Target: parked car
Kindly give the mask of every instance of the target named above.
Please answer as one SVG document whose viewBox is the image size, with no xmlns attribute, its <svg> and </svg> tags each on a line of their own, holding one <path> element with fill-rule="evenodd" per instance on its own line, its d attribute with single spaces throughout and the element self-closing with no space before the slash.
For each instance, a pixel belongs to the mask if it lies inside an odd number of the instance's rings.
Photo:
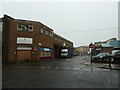
<svg viewBox="0 0 120 90">
<path fill-rule="evenodd" d="M 112 60 L 120 60 L 120 51 L 115 51 L 113 52 L 112 53 Z"/>
<path fill-rule="evenodd" d="M 99 59 L 104 60 L 112 59 L 111 58 L 111 54 L 109 53 L 99 53 L 99 54 L 92 57 L 92 61 L 99 60 Z"/>
</svg>

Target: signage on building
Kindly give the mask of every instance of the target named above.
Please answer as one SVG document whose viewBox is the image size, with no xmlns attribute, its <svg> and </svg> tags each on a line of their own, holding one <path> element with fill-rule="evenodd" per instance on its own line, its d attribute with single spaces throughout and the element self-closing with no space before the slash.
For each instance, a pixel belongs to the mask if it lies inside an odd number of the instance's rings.
<svg viewBox="0 0 120 90">
<path fill-rule="evenodd" d="M 96 50 L 101 50 L 101 48 L 96 48 Z"/>
<path fill-rule="evenodd" d="M 17 47 L 17 50 L 32 50 L 32 47 Z"/>
<path fill-rule="evenodd" d="M 40 50 L 43 51 L 50 51 L 51 53 L 52 49 L 50 48 L 42 48 L 41 46 Z"/>
<path fill-rule="evenodd" d="M 44 48 L 44 51 L 49 51 L 49 48 Z"/>
<path fill-rule="evenodd" d="M 33 42 L 33 38 L 29 38 L 17 37 L 17 44 L 32 44 Z"/>
</svg>

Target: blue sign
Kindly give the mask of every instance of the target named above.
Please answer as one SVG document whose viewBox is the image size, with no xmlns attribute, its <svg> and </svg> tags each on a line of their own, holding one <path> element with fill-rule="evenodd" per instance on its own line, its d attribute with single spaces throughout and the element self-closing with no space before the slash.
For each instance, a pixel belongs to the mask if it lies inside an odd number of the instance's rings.
<svg viewBox="0 0 120 90">
<path fill-rule="evenodd" d="M 40 48 L 41 51 L 44 51 L 44 48 Z"/>
<path fill-rule="evenodd" d="M 41 51 L 48 51 L 52 52 L 52 49 L 50 48 L 45 48 L 41 47 L 40 50 Z"/>
</svg>

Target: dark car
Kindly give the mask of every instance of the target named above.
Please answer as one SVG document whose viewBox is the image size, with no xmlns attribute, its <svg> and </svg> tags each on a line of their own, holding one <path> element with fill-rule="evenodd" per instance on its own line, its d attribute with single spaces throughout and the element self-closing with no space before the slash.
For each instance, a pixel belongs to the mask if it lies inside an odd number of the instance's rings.
<svg viewBox="0 0 120 90">
<path fill-rule="evenodd" d="M 112 60 L 120 60 L 120 51 L 114 51 L 116 52 L 112 52 Z"/>
<path fill-rule="evenodd" d="M 106 60 L 111 59 L 111 54 L 109 53 L 99 53 L 99 54 L 92 57 L 92 61 L 99 60 Z"/>
</svg>

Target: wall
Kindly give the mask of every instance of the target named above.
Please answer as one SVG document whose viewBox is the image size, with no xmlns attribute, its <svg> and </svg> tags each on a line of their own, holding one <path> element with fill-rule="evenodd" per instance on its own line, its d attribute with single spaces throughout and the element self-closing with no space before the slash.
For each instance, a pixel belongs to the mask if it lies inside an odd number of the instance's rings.
<svg viewBox="0 0 120 90">
<path fill-rule="evenodd" d="M 17 50 L 17 47 L 32 47 L 32 61 L 34 61 L 36 57 L 36 60 L 40 60 L 40 56 L 41 52 L 40 50 L 41 46 L 43 48 L 49 48 L 53 50 L 52 53 L 52 58 L 56 57 L 54 55 L 54 45 L 56 44 L 58 48 L 56 49 L 61 49 L 63 47 L 69 48 L 73 48 L 73 43 L 66 39 L 65 39 L 62 37 L 54 33 L 53 30 L 46 26 L 41 23 L 37 22 L 22 20 L 14 19 L 5 15 L 4 18 L 3 23 L 4 21 L 3 28 L 3 46 L 4 50 L 2 51 L 4 52 L 3 57 L 4 58 L 3 61 L 7 62 L 7 61 L 11 62 L 16 61 L 17 57 L 16 56 L 17 52 L 16 54 Z M 17 28 L 18 22 L 19 24 L 23 24 L 32 25 L 33 27 L 33 31 L 28 32 L 26 31 L 18 31 Z M 33 39 L 33 43 L 31 44 L 18 44 L 17 41 L 17 37 L 20 37 L 29 38 Z M 45 32 L 41 33 L 41 28 L 43 28 Z M 49 35 L 46 34 L 45 30 L 48 32 L 49 32 Z M 60 38 L 57 40 L 55 40 L 55 37 Z M 50 34 L 51 31 L 52 35 L 52 37 Z M 65 46 L 64 44 L 65 42 Z M 35 49 L 37 50 L 34 50 Z"/>
</svg>

